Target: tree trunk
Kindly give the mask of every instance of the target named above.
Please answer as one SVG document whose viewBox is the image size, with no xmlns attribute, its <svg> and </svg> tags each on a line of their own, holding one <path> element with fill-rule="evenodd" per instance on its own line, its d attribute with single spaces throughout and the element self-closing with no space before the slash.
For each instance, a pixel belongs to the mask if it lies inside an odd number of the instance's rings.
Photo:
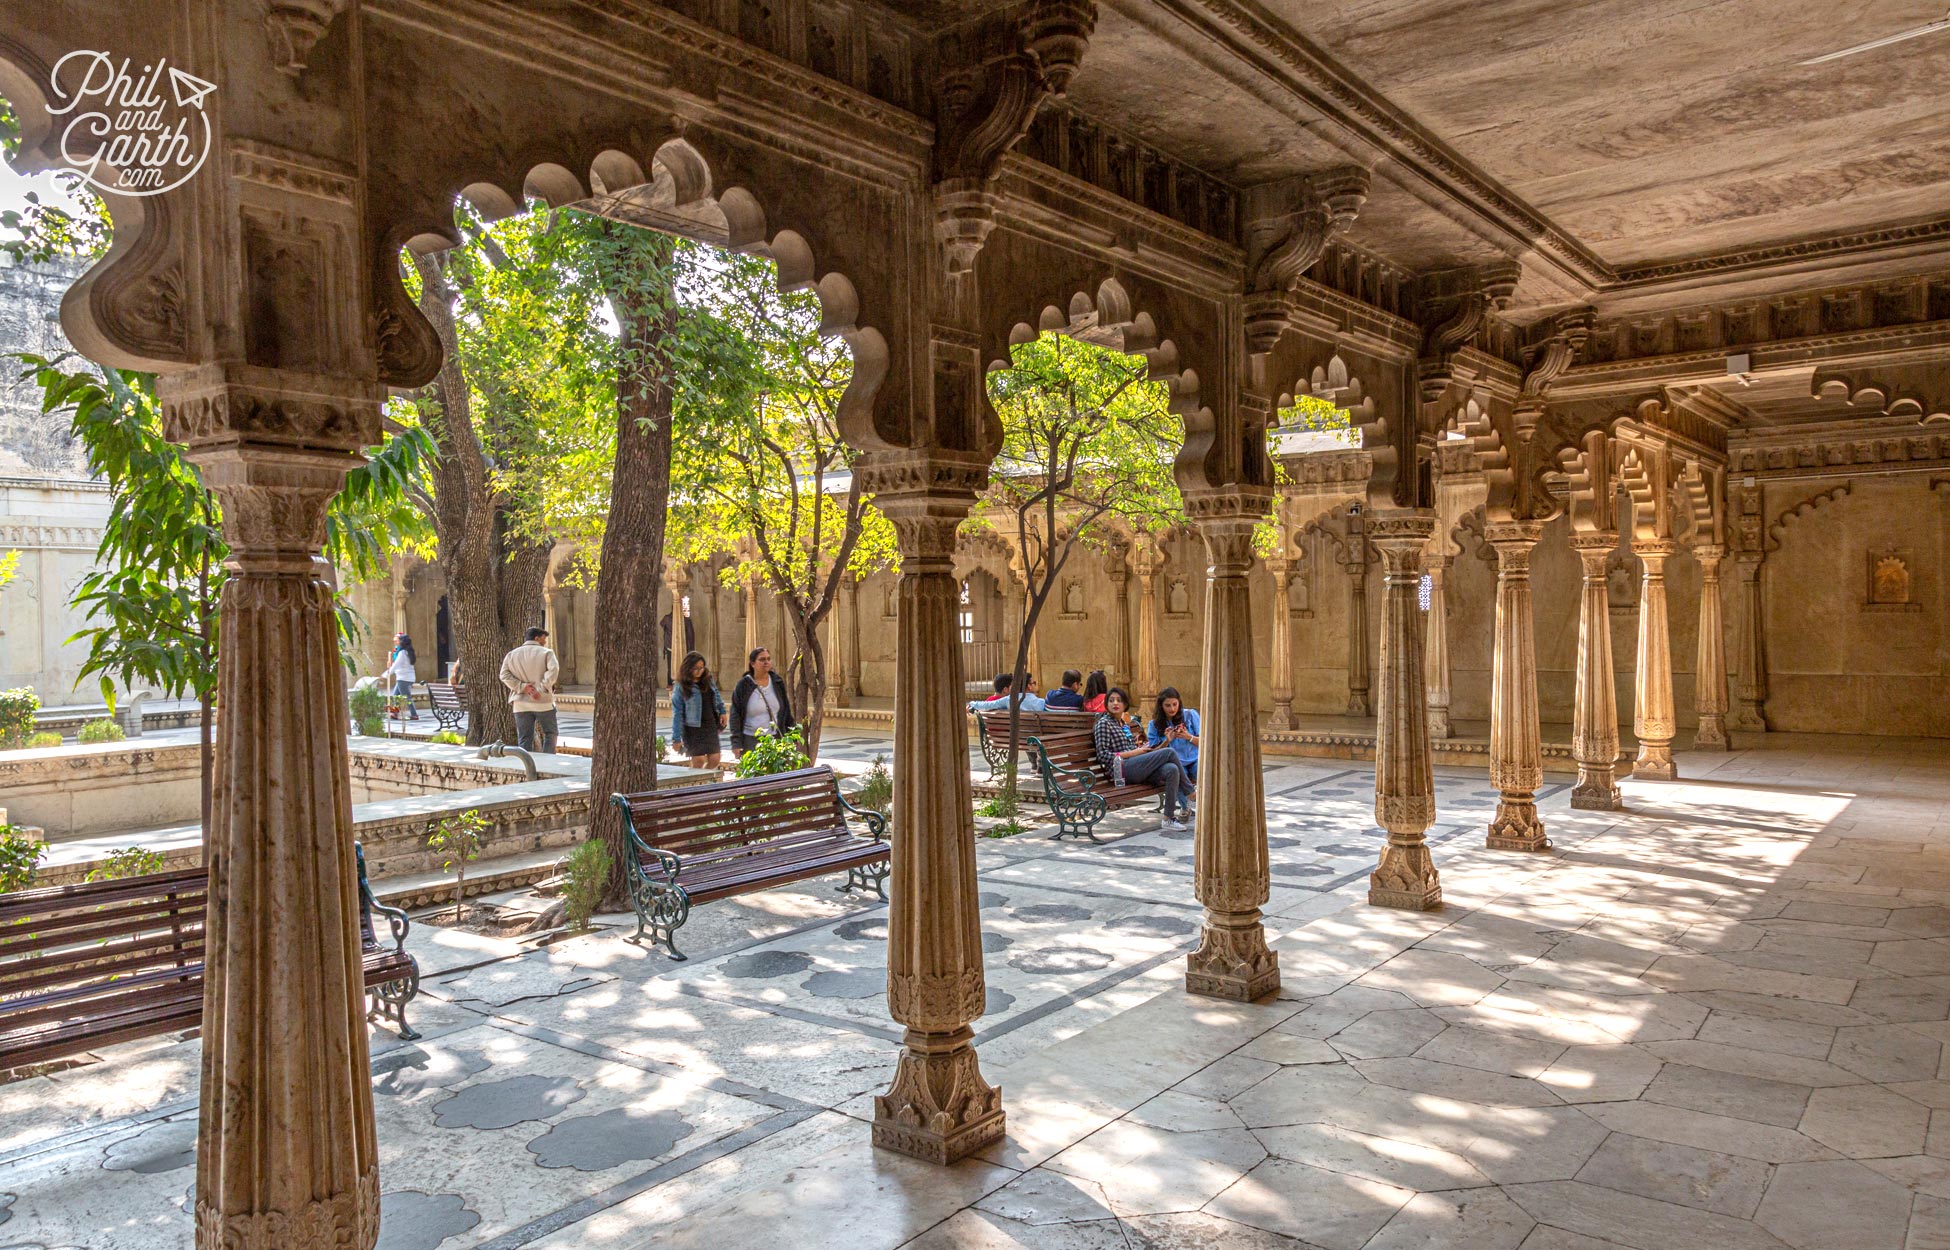
<svg viewBox="0 0 1950 1250">
<path fill-rule="evenodd" d="M 606 905 L 619 908 L 626 897 L 625 856 L 629 853 L 620 812 L 608 801 L 612 794 L 652 790 L 656 782 L 657 697 L 662 688 L 661 639 L 656 626 L 670 481 L 672 402 L 671 363 L 663 342 L 675 329 L 676 300 L 673 285 L 674 240 L 621 223 L 601 223 L 606 238 L 600 252 L 615 270 L 605 276 L 621 327 L 616 449 L 610 503 L 601 550 L 594 646 L 597 681 L 590 790 L 592 831 L 610 850 L 611 872 Z"/>
<path fill-rule="evenodd" d="M 810 761 L 817 761 L 819 741 L 823 729 L 825 693 L 827 688 L 826 654 L 818 635 L 818 626 L 825 613 L 802 614 L 795 612 L 791 617 L 796 653 L 790 668 L 790 695 L 797 713 L 806 755 Z"/>
</svg>

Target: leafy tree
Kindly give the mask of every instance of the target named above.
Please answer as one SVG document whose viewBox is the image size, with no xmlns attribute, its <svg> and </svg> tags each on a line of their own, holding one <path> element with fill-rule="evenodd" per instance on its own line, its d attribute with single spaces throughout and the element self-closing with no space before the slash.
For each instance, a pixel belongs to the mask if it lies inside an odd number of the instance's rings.
<svg viewBox="0 0 1950 1250">
<path fill-rule="evenodd" d="M 793 706 L 799 711 L 809 755 L 817 758 L 830 662 L 820 633 L 845 581 L 893 564 L 898 550 L 893 527 L 871 503 L 851 473 L 856 454 L 839 435 L 838 402 L 851 376 L 851 355 L 842 342 L 820 336 L 818 300 L 809 293 L 780 294 L 772 263 L 750 256 L 720 255 L 704 271 L 708 282 L 698 298 L 750 348 L 752 372 L 737 384 L 725 386 L 722 373 L 713 378 L 716 392 L 681 411 L 673 462 L 672 547 L 686 559 L 699 560 L 749 544 L 757 558 L 734 563 L 724 574 L 731 581 L 761 580 L 779 596 L 792 634 L 792 657 L 785 670 Z"/>
<path fill-rule="evenodd" d="M 1167 385 L 1147 380 L 1144 361 L 1070 337 L 1048 334 L 1012 349 L 1012 367 L 990 375 L 989 394 L 1003 426 L 1003 444 L 988 487 L 978 499 L 967 525 L 995 529 L 1014 544 L 1027 584 L 1011 689 L 1023 691 L 1031 642 L 1044 608 L 1078 546 L 1101 547 L 1115 531 L 1158 531 L 1182 519 L 1182 501 L 1171 469 L 1183 432 L 1169 410 Z M 1006 802 L 1015 796 L 1021 705 L 1011 703 L 1009 761 L 1002 785 Z"/>
<path fill-rule="evenodd" d="M 23 208 L 0 211 L 0 250 L 19 263 L 40 263 L 69 258 L 95 259 L 106 251 L 112 235 L 107 209 L 78 173 L 63 170 L 51 175 L 56 186 L 74 206 L 46 199 L 37 191 L 25 192 Z M 11 105 L 0 99 L 0 153 L 11 160 L 19 154 L 20 122 Z"/>
</svg>

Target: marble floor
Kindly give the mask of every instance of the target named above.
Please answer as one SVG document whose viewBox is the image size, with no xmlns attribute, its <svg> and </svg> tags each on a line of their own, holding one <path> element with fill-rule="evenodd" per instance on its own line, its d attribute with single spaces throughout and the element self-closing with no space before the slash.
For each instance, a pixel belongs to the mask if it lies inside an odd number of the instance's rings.
<svg viewBox="0 0 1950 1250">
<path fill-rule="evenodd" d="M 1624 813 L 1571 812 L 1561 783 L 1540 798 L 1557 848 L 1545 856 L 1489 853 L 1480 841 L 1495 795 L 1478 773 L 1441 772 L 1434 839 L 1448 906 L 1427 916 L 1367 908 L 1364 877 L 1375 851 L 1371 766 L 1318 759 L 1265 762 L 1274 889 L 1267 911 L 1286 979 L 1278 1000 L 1238 1006 L 1183 995 L 1182 958 L 1196 934 L 1188 836 L 1159 833 L 1153 816 L 1122 815 L 1108 845 L 1053 844 L 1044 830 L 978 843 L 990 1003 L 978 1029 L 985 1074 L 1003 1087 L 1010 1136 L 983 1156 L 940 1170 L 868 1147 L 872 1094 L 887 1085 L 897 1033 L 884 1008 L 885 907 L 834 896 L 827 881 L 702 907 L 687 933 L 687 964 L 627 943 L 618 927 L 544 947 L 421 927 L 414 941 L 426 972 L 415 1043 L 373 1034 L 386 1250 L 773 1246 L 932 1250 L 1696 1250 L 1945 1250 L 1950 1247 L 1950 1117 L 1950 1071 L 1950 742 L 1777 736 L 1727 755 L 1680 755 L 1686 782 L 1627 782 Z M 168 1250 L 190 1246 L 197 1044 L 175 1041 L 108 1049 L 100 1062 L 0 1086 L 0 1247 Z M 868 756 L 885 742 L 848 726 L 830 744 L 837 756 Z"/>
</svg>

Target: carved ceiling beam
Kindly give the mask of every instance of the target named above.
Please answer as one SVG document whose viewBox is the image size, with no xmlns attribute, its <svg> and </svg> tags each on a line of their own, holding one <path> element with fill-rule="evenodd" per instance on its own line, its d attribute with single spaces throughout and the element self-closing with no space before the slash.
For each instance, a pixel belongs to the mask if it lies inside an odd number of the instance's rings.
<svg viewBox="0 0 1950 1250">
<path fill-rule="evenodd" d="M 1927 395 L 1922 390 L 1934 378 L 1905 376 L 1895 370 L 1879 373 L 1864 369 L 1847 371 L 1817 370 L 1811 381 L 1812 398 L 1843 405 L 1863 413 L 1914 420 L 1918 424 L 1950 424 L 1950 403 L 1940 397 Z M 1945 369 L 1940 365 L 1932 372 L 1940 377 Z"/>
</svg>

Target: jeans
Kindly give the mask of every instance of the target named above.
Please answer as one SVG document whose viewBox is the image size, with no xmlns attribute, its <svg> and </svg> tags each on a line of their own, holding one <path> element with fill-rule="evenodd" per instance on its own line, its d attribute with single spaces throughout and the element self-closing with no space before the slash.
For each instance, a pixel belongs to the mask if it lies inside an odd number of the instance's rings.
<svg viewBox="0 0 1950 1250">
<path fill-rule="evenodd" d="M 1129 784 L 1155 784 L 1163 787 L 1165 794 L 1165 815 L 1167 820 L 1175 820 L 1180 806 L 1181 789 L 1186 785 L 1186 776 L 1182 765 L 1170 747 L 1161 747 L 1124 760 L 1123 767 L 1125 781 Z"/>
<path fill-rule="evenodd" d="M 515 711 L 519 747 L 532 753 L 554 753 L 559 734 L 557 710 L 552 708 L 544 712 Z"/>
</svg>

